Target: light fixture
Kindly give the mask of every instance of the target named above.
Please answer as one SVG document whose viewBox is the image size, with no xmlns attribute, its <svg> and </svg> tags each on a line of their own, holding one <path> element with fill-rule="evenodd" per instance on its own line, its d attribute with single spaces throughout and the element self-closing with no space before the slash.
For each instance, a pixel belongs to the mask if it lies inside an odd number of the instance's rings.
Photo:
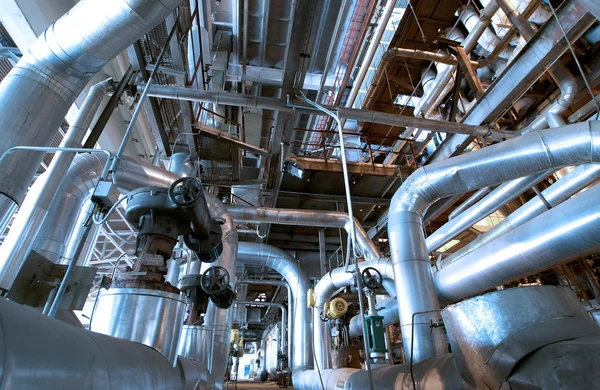
<svg viewBox="0 0 600 390">
<path fill-rule="evenodd" d="M 302 179 L 304 175 L 304 170 L 300 167 L 288 161 L 286 161 L 283 167 L 285 172 L 286 172 L 297 178 Z"/>
</svg>

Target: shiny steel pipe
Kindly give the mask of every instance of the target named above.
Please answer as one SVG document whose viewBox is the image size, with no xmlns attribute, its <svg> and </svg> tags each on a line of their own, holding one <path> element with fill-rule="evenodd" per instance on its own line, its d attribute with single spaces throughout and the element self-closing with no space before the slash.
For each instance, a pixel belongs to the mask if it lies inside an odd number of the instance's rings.
<svg viewBox="0 0 600 390">
<path fill-rule="evenodd" d="M 463 212 L 468 209 L 489 193 L 493 189 L 489 187 L 485 187 L 477 191 L 466 200 L 458 206 L 451 212 L 449 213 L 448 218 L 450 220 L 454 219 L 455 217 L 459 215 Z"/>
<path fill-rule="evenodd" d="M 50 144 L 69 108 L 93 75 L 97 73 L 106 63 L 128 47 L 137 39 L 163 20 L 179 4 L 180 0 L 109 0 L 105 1 L 85 0 L 80 2 L 45 31 L 0 84 L 0 138 L 4 141 L 0 147 L 0 154 L 16 145 L 46 146 Z M 38 152 L 28 152 L 23 156 L 9 156 L 0 173 L 0 197 L 7 197 L 20 205 L 43 156 Z"/>
<path fill-rule="evenodd" d="M 256 223 L 254 224 L 266 223 L 301 226 L 326 227 L 344 228 L 348 233 L 350 229 L 348 213 L 338 212 L 307 210 L 269 208 L 263 207 L 255 208 L 251 207 L 230 205 L 227 209 L 235 221 L 246 223 Z M 355 218 L 354 222 L 356 238 L 359 245 L 366 259 L 376 259 L 382 256 L 379 251 L 359 222 Z"/>
<path fill-rule="evenodd" d="M 5 300 L 0 300 L 0 346 L 3 358 L 0 380 L 6 387 L 24 389 L 71 389 L 75 390 L 88 389 L 92 390 L 109 389 L 195 389 L 189 383 L 196 384 L 202 377 L 192 378 L 194 372 L 199 373 L 202 369 L 191 370 L 182 368 L 182 358 L 176 368 L 157 351 L 144 345 L 88 331 L 82 328 L 74 327 L 41 314 L 32 308 Z"/>
<path fill-rule="evenodd" d="M 25 259 L 30 248 L 32 242 L 39 232 L 54 198 L 76 154 L 69 152 L 57 152 L 53 158 L 48 170 L 35 181 L 19 210 L 17 216 L 7 237 L 0 248 L 0 264 L 6 264 L 10 258 Z M 80 148 L 84 138 L 105 94 L 111 89 L 111 79 L 100 82 L 92 87 L 82 106 L 76 119 L 59 146 L 61 148 Z M 0 271 L 1 277 L 0 286 L 6 288 L 10 286 L 16 274 L 3 267 Z"/>
<path fill-rule="evenodd" d="M 539 196 L 536 196 L 520 208 L 511 214 L 499 223 L 467 245 L 442 261 L 441 266 L 442 268 L 477 250 L 484 245 L 491 242 L 535 217 L 549 210 Z M 587 164 L 577 167 L 541 193 L 544 198 L 552 207 L 556 206 L 590 185 L 600 178 L 600 165 L 596 164 Z"/>
<path fill-rule="evenodd" d="M 313 312 L 313 329 L 315 358 L 315 362 L 320 370 L 328 369 L 332 367 L 328 347 L 330 344 L 330 334 L 325 322 L 320 320 L 320 313 L 323 311 L 325 303 L 329 301 L 338 289 L 354 284 L 354 272 L 345 272 L 344 268 L 338 268 L 323 276 L 316 285 L 314 289 L 315 305 Z M 372 267 L 378 270 L 381 274 L 384 280 L 390 280 L 394 278 L 394 273 L 391 260 L 386 258 L 382 258 L 374 260 L 362 262 L 358 264 L 360 272 L 368 267 Z M 362 321 L 358 325 L 362 327 Z"/>
<path fill-rule="evenodd" d="M 598 249 L 600 241 L 600 186 L 594 186 L 483 246 L 444 268 L 434 275 L 434 281 L 440 301 L 445 303 L 457 301 L 474 295 L 491 288 L 563 263 L 573 258 L 583 256 Z"/>
<path fill-rule="evenodd" d="M 393 197 L 388 214 L 388 232 L 398 300 L 400 322 L 402 328 L 406 356 L 410 358 L 409 345 L 413 345 L 413 361 L 417 362 L 436 355 L 442 346 L 437 345 L 428 325 L 430 320 L 439 321 L 439 315 L 435 313 L 418 316 L 414 331 L 415 339 L 411 340 L 414 313 L 435 311 L 440 308 L 434 285 L 422 224 L 423 217 L 429 207 L 440 198 L 471 191 L 553 168 L 600 162 L 600 121 L 591 121 L 543 131 L 537 131 L 473 152 L 420 168 L 407 179 Z"/>
<path fill-rule="evenodd" d="M 301 371 L 309 369 L 312 365 L 312 345 L 310 312 L 307 306 L 307 291 L 311 287 L 309 279 L 301 269 L 297 261 L 283 250 L 264 244 L 241 242 L 238 248 L 238 261 L 244 264 L 259 265 L 268 267 L 281 274 L 291 287 L 294 304 L 293 336 L 292 369 L 294 376 Z"/>
<path fill-rule="evenodd" d="M 500 185 L 470 208 L 445 224 L 426 238 L 427 251 L 432 252 L 439 248 L 478 222 L 523 193 L 542 180 L 551 175 L 554 171 L 550 170 L 509 181 Z"/>
</svg>

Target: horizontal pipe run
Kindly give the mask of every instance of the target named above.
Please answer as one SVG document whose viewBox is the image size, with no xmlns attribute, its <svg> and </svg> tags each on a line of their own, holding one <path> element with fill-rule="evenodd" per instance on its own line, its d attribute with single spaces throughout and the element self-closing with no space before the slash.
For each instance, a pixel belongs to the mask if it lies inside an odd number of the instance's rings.
<svg viewBox="0 0 600 390">
<path fill-rule="evenodd" d="M 513 133 L 494 130 L 485 126 L 472 126 L 454 122 L 447 122 L 428 119 L 397 115 L 374 111 L 328 106 L 323 106 L 327 109 L 335 111 L 341 119 L 403 127 L 412 127 L 449 133 L 465 134 L 475 136 L 482 136 L 494 140 L 504 140 L 513 137 Z M 204 102 L 216 104 L 253 108 L 274 110 L 284 112 L 297 112 L 313 114 L 318 112 L 310 106 L 297 104 L 289 105 L 285 100 L 277 98 L 251 96 L 228 92 L 205 91 L 186 88 L 153 85 L 149 89 L 149 96 L 153 97 L 189 101 Z"/>
<path fill-rule="evenodd" d="M 542 131 L 534 131 L 520 137 L 446 160 L 419 168 L 406 180 L 395 194 L 388 212 L 388 234 L 397 292 L 400 319 L 406 355 L 410 355 L 407 345 L 413 345 L 414 361 L 419 361 L 436 355 L 443 349 L 429 327 L 430 320 L 438 321 L 439 300 L 436 293 L 422 225 L 423 216 L 431 205 L 440 198 L 471 191 L 540 172 L 586 163 L 600 163 L 600 121 L 590 121 Z M 431 313 L 420 316 L 418 323 L 413 323 L 413 315 L 420 312 Z M 408 334 L 416 336 L 412 340 Z"/>
<path fill-rule="evenodd" d="M 239 222 L 259 224 L 264 223 L 303 226 L 344 228 L 349 232 L 348 214 L 341 212 L 320 211 L 292 209 L 258 208 L 231 205 L 226 208 L 234 219 Z M 356 219 L 354 224 L 356 237 L 360 248 L 362 248 L 363 255 L 368 259 L 376 259 L 382 256 L 373 242 L 368 237 L 366 232 Z"/>
<path fill-rule="evenodd" d="M 548 210 L 542 199 L 536 196 L 528 202 L 485 233 L 441 262 L 441 268 L 445 267 L 476 250 L 484 245 L 497 239 L 533 218 L 542 214 Z M 544 198 L 553 207 L 565 201 L 600 178 L 600 164 L 586 164 L 578 167 L 567 174 L 554 184 L 541 193 Z"/>
<path fill-rule="evenodd" d="M 509 181 L 499 186 L 467 210 L 448 222 L 438 229 L 426 239 L 427 248 L 429 252 L 433 252 L 475 224 L 520 195 L 542 180 L 552 174 L 552 170 L 550 170 Z"/>
<path fill-rule="evenodd" d="M 434 283 L 441 302 L 448 303 L 460 300 L 522 277 L 556 266 L 576 257 L 581 257 L 597 250 L 600 245 L 600 186 L 594 186 L 520 226 L 442 269 L 434 275 Z"/>
<path fill-rule="evenodd" d="M 448 218 L 450 220 L 454 219 L 455 217 L 459 215 L 463 212 L 468 209 L 489 193 L 493 189 L 489 187 L 485 187 L 477 191 L 466 200 L 458 206 L 451 212 L 449 213 Z"/>
</svg>

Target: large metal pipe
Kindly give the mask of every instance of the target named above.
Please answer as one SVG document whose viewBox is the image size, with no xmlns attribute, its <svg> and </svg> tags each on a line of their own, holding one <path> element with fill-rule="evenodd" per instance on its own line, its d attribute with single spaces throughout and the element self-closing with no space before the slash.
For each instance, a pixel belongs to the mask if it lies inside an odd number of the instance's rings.
<svg viewBox="0 0 600 390">
<path fill-rule="evenodd" d="M 417 362 L 436 355 L 441 346 L 437 346 L 429 325 L 430 320 L 439 321 L 439 315 L 433 312 L 439 310 L 439 304 L 434 285 L 422 224 L 423 216 L 432 203 L 440 198 L 474 190 L 549 169 L 600 161 L 600 145 L 597 140 L 600 135 L 600 122 L 592 121 L 543 131 L 537 131 L 474 152 L 420 168 L 411 175 L 394 195 L 388 214 L 388 229 L 399 308 L 399 314 L 405 346 L 412 345 L 413 361 Z M 410 357 L 410 350 L 405 349 L 406 355 Z"/>
<path fill-rule="evenodd" d="M 495 240 L 535 217 L 542 214 L 548 210 L 547 206 L 538 195 L 528 202 L 485 233 L 441 262 L 441 267 L 444 267 L 460 259 L 466 255 Z M 567 174 L 554 184 L 540 193 L 552 208 L 565 201 L 578 192 L 592 184 L 600 178 L 600 165 L 596 164 L 586 164 L 578 167 Z"/>
<path fill-rule="evenodd" d="M 552 171 L 546 171 L 517 179 L 504 183 L 496 188 L 482 199 L 453 219 L 449 221 L 426 238 L 427 251 L 431 252 L 436 250 L 455 237 L 495 211 L 520 195 L 545 178 L 552 174 Z"/>
<path fill-rule="evenodd" d="M 370 373 L 377 389 L 385 390 L 408 389 L 439 389 L 454 390 L 463 388 L 462 380 L 454 362 L 453 354 L 446 354 L 412 365 L 406 364 L 384 367 L 375 369 Z M 294 380 L 294 388 L 304 390 L 336 390 L 341 388 L 349 390 L 361 390 L 368 389 L 370 381 L 369 373 L 365 370 L 346 368 L 331 370 L 322 370 L 320 379 L 317 374 L 303 376 Z"/>
<path fill-rule="evenodd" d="M 535 36 L 519 54 L 516 59 L 509 64 L 506 69 L 495 81 L 485 94 L 465 116 L 461 122 L 477 125 L 490 122 L 504 111 L 506 107 L 518 98 L 520 94 L 534 82 L 552 64 L 567 50 L 567 44 L 561 28 L 555 18 L 550 18 Z M 556 12 L 562 26 L 570 40 L 575 40 L 589 28 L 595 21 L 585 8 L 574 0 L 566 0 Z M 455 154 L 461 153 L 473 139 L 462 135 L 450 135 L 430 159 L 430 163 L 443 160 Z"/>
<path fill-rule="evenodd" d="M 211 103 L 261 109 L 267 109 L 285 112 L 295 111 L 302 113 L 315 114 L 315 109 L 305 105 L 289 104 L 284 99 L 245 95 L 229 92 L 207 91 L 176 87 L 151 85 L 148 96 L 170 99 Z M 360 122 L 378 123 L 401 127 L 415 127 L 423 129 L 452 133 L 466 134 L 476 136 L 484 136 L 494 140 L 502 140 L 513 137 L 512 133 L 492 129 L 485 126 L 466 126 L 460 123 L 439 121 L 430 119 L 396 115 L 375 111 L 329 106 L 324 106 L 325 108 L 336 111 L 339 117 L 346 120 L 356 120 Z"/>
<path fill-rule="evenodd" d="M 378 305 L 377 306 L 378 315 L 383 317 L 383 326 L 386 327 L 394 324 L 399 322 L 398 313 L 398 304 L 396 298 L 388 298 Z M 352 317 L 349 323 L 348 329 L 349 331 L 349 335 L 351 338 L 363 336 L 362 320 L 359 315 L 355 315 L 357 316 Z"/>
<path fill-rule="evenodd" d="M 235 221 L 246 223 L 256 223 L 254 224 L 266 223 L 301 226 L 324 227 L 330 227 L 343 228 L 348 232 L 350 227 L 347 213 L 338 212 L 307 210 L 266 208 L 264 207 L 257 208 L 242 206 L 228 206 L 227 209 Z M 358 243 L 366 259 L 376 259 L 382 256 L 379 251 L 370 238 L 368 238 L 366 231 L 355 218 L 355 232 Z"/>
<path fill-rule="evenodd" d="M 434 281 L 440 301 L 447 303 L 465 298 L 502 284 L 540 271 L 555 266 L 575 257 L 581 257 L 597 249 L 600 242 L 600 186 L 594 186 L 520 226 L 442 269 L 434 275 Z"/>
<path fill-rule="evenodd" d="M 312 366 L 312 339 L 310 333 L 312 327 L 307 302 L 307 292 L 310 287 L 310 281 L 295 259 L 282 250 L 269 245 L 244 242 L 240 242 L 238 249 L 238 261 L 244 264 L 260 265 L 271 268 L 282 275 L 289 284 L 291 288 L 294 301 L 294 315 L 292 365 L 294 377 L 300 372 L 307 370 Z"/>
<path fill-rule="evenodd" d="M 466 200 L 458 206 L 451 212 L 449 213 L 448 218 L 449 220 L 453 219 L 472 206 L 489 193 L 493 189 L 489 187 L 484 187 L 473 194 Z"/>
<path fill-rule="evenodd" d="M 125 49 L 141 36 L 163 20 L 179 4 L 181 0 L 111 0 L 107 1 L 83 0 L 44 32 L 29 51 L 19 61 L 0 85 L 0 137 L 3 141 L 0 147 L 0 155 L 11 147 L 20 145 L 37 146 L 49 146 L 69 108 L 90 79 L 95 74 L 109 61 Z M 7 157 L 0 172 L 0 198 L 9 198 L 17 204 L 21 203 L 43 156 L 38 151 Z"/>
<path fill-rule="evenodd" d="M 68 325 L 62 322 L 40 314 L 35 309 L 5 300 L 0 300 L 0 344 L 3 368 L 0 372 L 0 381 L 6 388 L 31 389 L 132 389 L 177 389 L 194 390 L 201 379 L 206 375 L 206 371 L 195 362 L 179 357 L 177 369 L 157 351 L 142 344 L 115 338 Z M 200 389 L 204 389 L 203 383 L 199 383 Z"/>
<path fill-rule="evenodd" d="M 32 242 L 39 232 L 54 198 L 76 154 L 74 153 L 58 152 L 53 158 L 48 170 L 36 180 L 24 200 L 7 237 L 0 248 L 0 274 L 12 279 L 16 275 L 15 270 L 5 267 L 11 263 L 8 259 L 14 258 L 21 259 L 26 258 Z M 100 82 L 92 87 L 82 106 L 76 119 L 59 146 L 79 149 L 103 98 L 111 86 L 111 79 Z"/>
</svg>

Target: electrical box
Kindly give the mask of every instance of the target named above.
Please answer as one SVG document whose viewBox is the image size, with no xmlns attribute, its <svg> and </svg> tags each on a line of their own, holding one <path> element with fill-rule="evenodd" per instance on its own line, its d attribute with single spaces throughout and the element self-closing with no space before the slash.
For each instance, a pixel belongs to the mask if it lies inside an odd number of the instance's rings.
<svg viewBox="0 0 600 390">
<path fill-rule="evenodd" d="M 104 210 L 108 210 L 118 201 L 120 194 L 116 186 L 110 181 L 99 181 L 95 188 L 91 198 L 92 202 L 100 205 Z"/>
<path fill-rule="evenodd" d="M 365 319 L 368 335 L 367 339 L 369 347 L 369 353 L 384 353 L 388 351 L 385 345 L 385 328 L 383 325 L 383 316 L 366 316 Z"/>
</svg>

